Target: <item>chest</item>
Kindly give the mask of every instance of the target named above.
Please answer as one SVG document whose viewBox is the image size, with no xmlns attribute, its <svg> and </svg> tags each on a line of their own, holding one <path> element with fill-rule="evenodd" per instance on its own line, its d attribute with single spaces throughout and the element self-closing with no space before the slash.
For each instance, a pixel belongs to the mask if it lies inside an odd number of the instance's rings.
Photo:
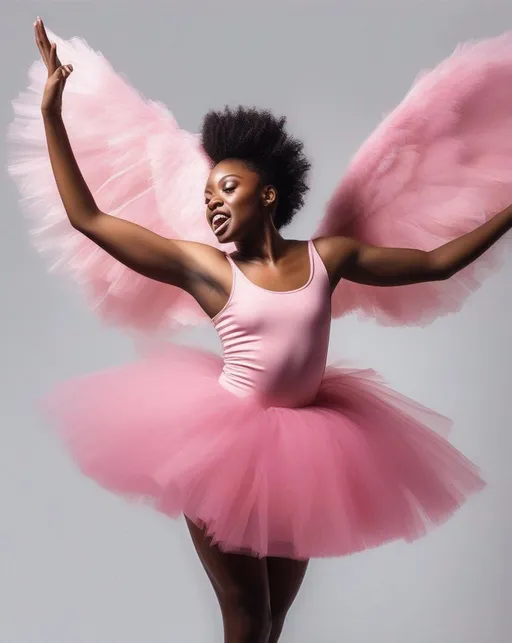
<svg viewBox="0 0 512 643">
<path fill-rule="evenodd" d="M 284 343 L 299 341 L 306 336 L 318 332 L 322 332 L 325 327 L 330 324 L 330 294 L 329 289 L 314 283 L 292 292 L 272 292 L 253 286 L 242 288 L 237 288 L 226 312 L 230 327 L 238 332 L 255 337 L 271 337 Z"/>
</svg>

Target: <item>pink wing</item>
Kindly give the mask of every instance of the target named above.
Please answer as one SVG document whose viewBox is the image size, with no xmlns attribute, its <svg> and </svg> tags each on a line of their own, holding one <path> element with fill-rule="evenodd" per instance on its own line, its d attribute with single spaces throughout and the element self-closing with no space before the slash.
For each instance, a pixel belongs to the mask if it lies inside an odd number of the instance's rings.
<svg viewBox="0 0 512 643">
<path fill-rule="evenodd" d="M 74 64 L 74 71 L 67 83 L 63 99 L 63 116 L 77 161 L 100 209 L 144 226 L 167 237 L 195 240 L 216 245 L 216 240 L 205 221 L 203 191 L 210 167 L 196 136 L 181 129 L 164 105 L 145 100 L 127 81 L 117 74 L 102 54 L 94 51 L 81 39 L 62 40 L 49 31 L 49 39 L 57 43 L 59 56 L 64 64 Z M 47 73 L 41 61 L 32 64 L 29 73 L 29 87 L 13 102 L 15 117 L 9 129 L 9 172 L 19 188 L 22 205 L 28 214 L 34 244 L 38 250 L 51 256 L 54 270 L 67 273 L 82 286 L 91 305 L 108 321 L 146 331 L 166 330 L 206 320 L 206 316 L 190 296 L 177 288 L 156 282 L 139 275 L 115 260 L 70 226 L 60 199 L 50 165 L 40 108 L 41 99 Z"/>
<path fill-rule="evenodd" d="M 406 247 L 429 250 L 470 231 L 512 202 L 512 31 L 499 37 L 458 47 L 454 54 L 432 71 L 421 74 L 404 100 L 381 124 L 357 153 L 328 205 L 326 213 L 315 236 L 341 235 L 354 237 L 377 246 Z M 470 293 L 477 289 L 488 274 L 499 265 L 502 241 L 473 264 L 447 281 L 388 288 L 368 286 L 342 281 L 333 294 L 333 317 L 354 311 L 388 325 L 414 324 L 425 325 L 441 315 L 459 310 Z"/>
</svg>

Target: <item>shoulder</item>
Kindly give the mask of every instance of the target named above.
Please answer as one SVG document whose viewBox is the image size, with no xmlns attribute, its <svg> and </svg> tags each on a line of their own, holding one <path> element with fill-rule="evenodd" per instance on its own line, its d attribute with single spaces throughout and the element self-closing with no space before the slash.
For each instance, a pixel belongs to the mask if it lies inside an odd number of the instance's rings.
<svg viewBox="0 0 512 643">
<path fill-rule="evenodd" d="M 312 240 L 316 250 L 323 262 L 330 277 L 334 278 L 339 274 L 340 270 L 353 255 L 359 245 L 357 241 L 350 237 L 338 236 L 329 236 L 325 237 L 319 237 Z"/>
<path fill-rule="evenodd" d="M 174 242 L 179 249 L 181 250 L 185 257 L 197 262 L 210 264 L 212 262 L 221 264 L 227 262 L 226 253 L 213 246 L 204 243 L 185 240 L 175 240 Z"/>
<path fill-rule="evenodd" d="M 191 270 L 199 270 L 208 275 L 227 284 L 231 282 L 231 270 L 227 258 L 226 253 L 215 247 L 208 244 L 184 240 L 176 240 L 177 246 L 183 254 L 186 263 Z"/>
</svg>

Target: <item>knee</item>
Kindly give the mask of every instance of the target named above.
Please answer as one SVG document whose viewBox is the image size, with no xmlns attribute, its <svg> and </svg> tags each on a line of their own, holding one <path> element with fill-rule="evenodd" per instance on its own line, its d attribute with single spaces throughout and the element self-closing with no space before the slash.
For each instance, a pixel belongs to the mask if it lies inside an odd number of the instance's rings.
<svg viewBox="0 0 512 643">
<path fill-rule="evenodd" d="M 289 610 L 289 606 L 279 605 L 271 605 L 271 611 L 272 623 L 275 628 L 282 627 L 286 619 Z"/>
<path fill-rule="evenodd" d="M 272 609 L 271 631 L 269 636 L 268 643 L 276 643 L 279 639 L 283 630 L 288 610 L 274 612 Z"/>
<path fill-rule="evenodd" d="M 268 597 L 262 596 L 256 596 L 238 591 L 230 591 L 223 594 L 221 604 L 223 614 L 231 621 L 236 620 L 242 630 L 247 633 L 258 634 L 260 638 L 256 639 L 266 641 L 272 628 L 272 616 Z"/>
</svg>

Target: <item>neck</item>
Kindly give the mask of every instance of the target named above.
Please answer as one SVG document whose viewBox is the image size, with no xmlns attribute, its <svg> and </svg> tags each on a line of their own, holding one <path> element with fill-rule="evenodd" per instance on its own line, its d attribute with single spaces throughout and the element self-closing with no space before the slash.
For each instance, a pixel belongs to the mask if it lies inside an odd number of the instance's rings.
<svg viewBox="0 0 512 643">
<path fill-rule="evenodd" d="M 263 225 L 260 225 L 249 233 L 246 238 L 235 243 L 237 255 L 246 260 L 260 260 L 266 262 L 273 263 L 282 256 L 285 249 L 288 244 L 287 240 L 283 238 L 275 227 L 271 217 L 265 217 L 263 220 Z"/>
</svg>

